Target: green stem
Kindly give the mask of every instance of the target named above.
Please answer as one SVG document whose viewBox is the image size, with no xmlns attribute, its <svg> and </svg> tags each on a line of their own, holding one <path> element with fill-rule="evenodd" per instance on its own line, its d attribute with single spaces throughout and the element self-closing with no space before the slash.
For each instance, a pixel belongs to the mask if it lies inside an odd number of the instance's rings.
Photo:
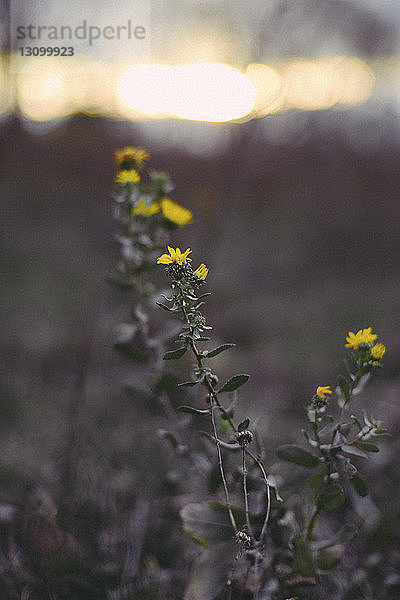
<svg viewBox="0 0 400 600">
<path fill-rule="evenodd" d="M 315 507 L 312 515 L 307 527 L 306 535 L 306 539 L 309 540 L 311 539 L 312 533 L 316 524 L 317 519 L 320 513 L 321 509 L 320 507 Z"/>
</svg>

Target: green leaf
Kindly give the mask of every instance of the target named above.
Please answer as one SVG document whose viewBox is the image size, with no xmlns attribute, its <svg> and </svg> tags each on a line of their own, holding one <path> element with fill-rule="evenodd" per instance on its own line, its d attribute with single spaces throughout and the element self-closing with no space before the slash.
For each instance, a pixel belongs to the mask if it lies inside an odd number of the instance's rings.
<svg viewBox="0 0 400 600">
<path fill-rule="evenodd" d="M 370 443 L 360 442 L 356 442 L 357 447 L 367 452 L 371 452 L 375 453 L 379 452 L 379 448 L 375 445 Z"/>
<path fill-rule="evenodd" d="M 192 387 L 199 384 L 201 382 L 197 381 L 191 382 L 193 381 L 189 381 L 187 382 L 180 383 L 179 382 L 178 387 Z"/>
<path fill-rule="evenodd" d="M 321 492 L 315 499 L 315 503 L 318 508 L 329 511 L 334 510 L 343 504 L 345 499 L 343 490 L 341 486 L 338 482 L 330 481 L 324 488 Z"/>
<path fill-rule="evenodd" d="M 184 405 L 178 408 L 179 411 L 181 412 L 193 414 L 209 414 L 209 409 L 197 409 L 193 407 Z"/>
<path fill-rule="evenodd" d="M 231 392 L 235 390 L 246 383 L 251 375 L 244 374 L 240 374 L 234 376 L 225 383 L 219 391 L 218 393 L 227 392 Z"/>
<path fill-rule="evenodd" d="M 360 449 L 354 446 L 348 445 L 342 445 L 341 447 L 343 452 L 347 454 L 349 454 L 365 458 L 367 458 L 367 454 Z"/>
<path fill-rule="evenodd" d="M 309 482 L 312 489 L 317 490 L 321 485 L 323 481 L 324 475 L 320 472 L 315 472 L 311 477 Z"/>
<path fill-rule="evenodd" d="M 368 487 L 364 479 L 357 473 L 350 478 L 350 481 L 359 496 L 364 497 L 368 494 Z"/>
<path fill-rule="evenodd" d="M 361 387 L 359 387 L 361 382 L 363 387 L 363 384 L 364 386 L 367 379 L 366 377 L 364 381 L 361 380 L 368 374 L 369 374 L 372 369 L 372 366 L 367 364 L 362 367 L 357 371 L 356 375 L 360 380 L 360 382 L 358 386 L 356 387 L 354 391 L 361 391 Z"/>
<path fill-rule="evenodd" d="M 249 426 L 250 421 L 249 418 L 246 418 L 245 420 L 241 422 L 238 426 L 238 432 L 241 432 L 247 429 Z"/>
<path fill-rule="evenodd" d="M 176 350 L 172 351 L 166 352 L 163 357 L 163 360 L 172 360 L 181 358 L 185 353 L 186 353 L 187 349 L 186 347 L 181 347 Z"/>
<path fill-rule="evenodd" d="M 294 445 L 284 445 L 277 449 L 276 453 L 279 458 L 288 462 L 294 463 L 301 466 L 308 468 L 312 468 L 316 467 L 319 463 L 319 459 L 315 456 L 302 448 Z"/>
<path fill-rule="evenodd" d="M 158 302 L 156 302 L 156 306 L 157 305 L 165 310 L 169 312 L 173 312 L 171 311 L 175 310 L 162 303 Z"/>
<path fill-rule="evenodd" d="M 226 344 L 220 345 L 220 346 L 211 351 L 204 351 L 204 354 L 203 354 L 205 358 L 210 358 L 214 357 L 228 349 L 235 347 L 235 344 L 228 343 Z"/>
<path fill-rule="evenodd" d="M 349 402 L 351 398 L 350 393 L 348 381 L 343 377 L 339 375 L 338 382 L 339 386 L 344 397 L 347 404 Z"/>
<path fill-rule="evenodd" d="M 211 292 L 208 292 L 204 293 L 197 298 L 197 300 L 201 300 L 206 297 L 211 295 Z"/>
<path fill-rule="evenodd" d="M 296 536 L 293 540 L 294 556 L 294 560 L 295 568 L 297 572 L 305 577 L 316 578 L 315 568 L 312 553 L 307 542 L 304 538 L 300 536 Z"/>
<path fill-rule="evenodd" d="M 158 396 L 164 392 L 166 392 L 169 394 L 173 393 L 176 389 L 178 382 L 177 377 L 171 373 L 167 372 L 162 372 L 156 381 L 153 387 L 153 391 L 156 396 Z"/>
</svg>

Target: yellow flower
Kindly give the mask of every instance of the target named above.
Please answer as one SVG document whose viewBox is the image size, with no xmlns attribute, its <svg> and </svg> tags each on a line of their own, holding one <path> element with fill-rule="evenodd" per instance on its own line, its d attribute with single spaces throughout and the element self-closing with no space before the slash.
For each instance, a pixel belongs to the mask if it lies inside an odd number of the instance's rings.
<svg viewBox="0 0 400 600">
<path fill-rule="evenodd" d="M 174 249 L 168 246 L 169 256 L 168 254 L 164 254 L 157 259 L 157 264 L 165 264 L 167 265 L 175 263 L 181 265 L 187 261 L 191 261 L 191 258 L 188 258 L 188 254 L 192 252 L 189 247 L 183 254 L 179 248 Z"/>
<path fill-rule="evenodd" d="M 205 264 L 203 262 L 194 272 L 194 274 L 198 276 L 200 279 L 205 280 L 206 277 L 209 271 Z"/>
<path fill-rule="evenodd" d="M 345 344 L 345 348 L 354 348 L 356 351 L 362 343 L 372 343 L 377 339 L 377 334 L 372 334 L 372 327 L 368 327 L 368 328 L 360 330 L 355 334 L 353 332 L 349 332 L 346 338 L 347 344 Z"/>
<path fill-rule="evenodd" d="M 123 148 L 115 151 L 115 156 L 116 164 L 119 165 L 126 161 L 133 160 L 140 165 L 142 165 L 144 161 L 150 159 L 151 156 L 149 152 L 143 148 L 131 146 L 127 146 Z"/>
<path fill-rule="evenodd" d="M 170 221 L 180 226 L 184 226 L 193 222 L 193 213 L 188 209 L 182 206 L 169 198 L 165 197 L 160 200 L 162 215 Z"/>
<path fill-rule="evenodd" d="M 325 399 L 326 395 L 328 395 L 332 394 L 332 390 L 331 390 L 330 386 L 319 386 L 318 388 L 317 386 L 316 394 L 321 400 Z"/>
<path fill-rule="evenodd" d="M 140 176 L 138 172 L 134 169 L 128 169 L 126 170 L 122 170 L 118 171 L 115 177 L 115 182 L 118 183 L 123 183 L 127 182 L 138 183 L 140 182 Z"/>
<path fill-rule="evenodd" d="M 371 357 L 377 361 L 381 360 L 384 356 L 386 352 L 386 346 L 382 343 L 377 343 L 372 347 L 371 352 Z"/>
<path fill-rule="evenodd" d="M 137 205 L 132 208 L 132 214 L 135 215 L 151 216 L 159 212 L 160 211 L 160 207 L 159 203 L 155 202 L 152 203 L 148 206 L 147 207 L 145 201 L 140 201 Z"/>
</svg>

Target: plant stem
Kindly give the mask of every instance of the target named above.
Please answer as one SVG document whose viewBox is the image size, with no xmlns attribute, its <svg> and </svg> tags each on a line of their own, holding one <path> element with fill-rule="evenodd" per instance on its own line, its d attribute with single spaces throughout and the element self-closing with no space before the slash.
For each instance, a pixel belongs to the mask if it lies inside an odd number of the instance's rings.
<svg viewBox="0 0 400 600">
<path fill-rule="evenodd" d="M 216 442 L 218 461 L 221 477 L 224 489 L 227 507 L 230 520 L 235 533 L 238 531 L 235 519 L 232 511 L 230 499 L 229 492 L 225 476 L 223 465 L 221 447 L 220 442 L 217 431 L 214 415 L 214 408 L 211 397 L 210 399 L 211 403 L 210 409 L 211 419 L 213 430 L 214 435 Z"/>
<path fill-rule="evenodd" d="M 254 537 L 249 516 L 248 496 L 247 483 L 247 478 L 246 455 L 246 449 L 244 444 L 242 447 L 242 460 L 243 480 L 243 484 L 244 498 L 245 508 L 246 524 L 248 533 L 253 539 Z"/>
<path fill-rule="evenodd" d="M 314 528 L 316 524 L 316 522 L 321 510 L 320 507 L 315 507 L 312 515 L 307 527 L 306 535 L 306 539 L 309 540 L 311 539 L 311 536 Z"/>
<path fill-rule="evenodd" d="M 220 470 L 222 465 L 221 477 L 223 470 L 221 449 L 215 426 L 215 422 L 213 412 L 213 401 L 228 422 L 233 431 L 237 433 L 237 427 L 229 414 L 221 403 L 218 397 L 218 393 L 215 389 L 209 378 L 205 376 L 204 383 L 208 390 L 211 403 L 211 412 L 213 423 L 214 436 L 215 436 L 219 458 L 221 457 Z M 267 502 L 265 518 L 260 535 L 259 540 L 263 539 L 265 535 L 267 526 L 269 520 L 271 505 L 271 497 L 269 485 L 267 479 L 267 475 L 263 464 L 259 457 L 252 452 L 249 448 L 245 447 L 243 454 L 247 453 L 258 466 L 261 471 L 266 487 L 266 492 Z M 196 359 L 199 368 L 201 371 L 204 367 L 201 354 L 197 347 L 195 342 L 191 338 L 190 343 L 191 349 Z M 183 302 L 184 294 L 182 287 L 180 287 L 180 296 L 181 302 L 180 307 L 186 323 L 190 326 L 191 322 Z M 251 531 L 247 508 L 246 519 L 246 523 L 249 529 L 249 535 Z M 248 501 L 247 492 L 245 492 L 245 504 Z M 225 494 L 230 496 L 226 487 Z M 245 484 L 247 489 L 247 479 Z M 223 475 L 223 482 L 225 478 Z"/>
<path fill-rule="evenodd" d="M 265 470 L 264 466 L 262 462 L 257 455 L 254 454 L 250 449 L 246 448 L 246 452 L 256 463 L 261 470 L 266 487 L 267 504 L 265 517 L 264 521 L 259 538 L 260 542 L 265 536 L 270 514 L 271 506 L 271 499 L 270 488 L 268 482 L 267 474 Z"/>
</svg>

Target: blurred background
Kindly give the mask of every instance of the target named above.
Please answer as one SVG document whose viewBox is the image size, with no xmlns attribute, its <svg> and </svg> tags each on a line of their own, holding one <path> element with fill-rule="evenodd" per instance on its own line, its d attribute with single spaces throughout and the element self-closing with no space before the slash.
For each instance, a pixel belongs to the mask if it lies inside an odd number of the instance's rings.
<svg viewBox="0 0 400 600">
<path fill-rule="evenodd" d="M 180 597 L 189 566 L 167 544 L 157 546 L 155 533 L 179 528 L 180 499 L 163 510 L 161 485 L 174 485 L 174 472 L 158 461 L 163 442 L 152 435 L 163 419 L 124 392 L 124 386 L 146 374 L 112 350 L 114 327 L 130 317 L 127 297 L 109 287 L 104 278 L 114 272 L 119 253 L 111 207 L 115 149 L 127 145 L 145 146 L 152 154 L 151 167 L 169 172 L 176 186 L 170 196 L 194 212 L 194 223 L 176 232 L 172 245 L 192 248 L 195 262 L 209 265 L 208 288 L 212 293 L 205 311 L 216 342 L 235 342 L 238 348 L 217 360 L 222 379 L 236 372 L 252 373 L 237 410 L 258 419 L 269 466 L 275 462 L 274 449 L 281 443 L 302 441 L 298 423 L 304 421 L 304 407 L 318 385 L 333 385 L 341 370 L 346 332 L 372 326 L 389 350 L 362 399 L 368 411 L 386 423 L 392 436 L 368 467 L 376 515 L 373 552 L 394 549 L 400 536 L 398 521 L 399 472 L 397 460 L 400 414 L 398 393 L 400 344 L 397 333 L 399 321 L 400 4 L 395 0 L 255 0 L 181 1 L 153 0 L 146 24 L 150 42 L 144 55 L 131 57 L 128 45 L 108 61 L 95 53 L 70 57 L 23 57 L 11 41 L 10 23 L 32 23 L 31 3 L 3 2 L 0 97 L 2 306 L 0 430 L 0 516 L 11 537 L 15 506 L 63 516 L 61 525 L 112 574 L 124 570 L 129 526 L 146 541 L 147 570 L 158 573 L 163 599 L 174 581 Z M 0 574 L 11 599 L 32 583 L 44 567 L 28 544 L 28 555 L 12 568 L 5 561 Z M 151 510 L 158 516 L 147 537 L 133 525 Z M 104 18 L 113 15 L 112 3 L 104 3 Z M 169 540 L 184 544 L 177 530 Z M 52 1 L 54 11 L 60 10 L 61 2 Z M 164 461 L 174 463 L 166 448 Z M 101 531 L 103 551 L 96 546 Z M 388 562 L 400 559 L 393 551 Z"/>
</svg>

